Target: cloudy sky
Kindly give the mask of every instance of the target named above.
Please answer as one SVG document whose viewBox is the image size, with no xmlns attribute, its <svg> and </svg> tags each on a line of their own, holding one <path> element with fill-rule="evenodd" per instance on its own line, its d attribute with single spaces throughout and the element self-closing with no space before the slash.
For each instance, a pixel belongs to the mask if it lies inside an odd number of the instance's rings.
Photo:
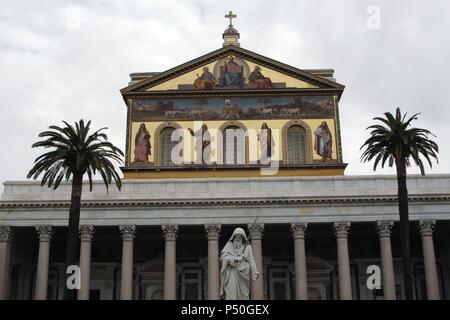
<svg viewBox="0 0 450 320">
<path fill-rule="evenodd" d="M 190 1 L 182 0 L 148 1 L 72 1 L 16 0 L 1 2 L 0 18 L 0 181 L 24 179 L 36 156 L 41 152 L 30 148 L 40 132 L 64 119 L 71 122 L 81 119 L 92 119 L 95 127 L 108 126 L 111 140 L 124 149 L 126 109 L 118 89 L 126 86 L 130 72 L 163 71 L 221 47 L 221 36 L 228 24 L 224 16 L 231 8 L 238 15 L 235 24 L 240 33 L 242 47 L 299 68 L 334 68 L 337 81 L 347 86 L 340 103 L 344 160 L 349 164 L 345 174 L 374 174 L 370 164 L 361 164 L 359 148 L 368 135 L 365 129 L 374 117 L 398 107 L 409 113 L 422 112 L 415 125 L 431 129 L 440 147 L 440 162 L 429 173 L 450 173 L 450 152 L 445 139 L 450 136 L 450 93 L 447 84 L 450 73 L 450 4 L 449 0 L 417 1 L 366 1 L 362 0 L 310 1 Z M 375 172 L 384 174 L 393 173 L 392 168 Z M 379 29 L 375 19 L 378 8 L 380 13 Z M 418 172 L 414 167 L 409 172 Z"/>
</svg>

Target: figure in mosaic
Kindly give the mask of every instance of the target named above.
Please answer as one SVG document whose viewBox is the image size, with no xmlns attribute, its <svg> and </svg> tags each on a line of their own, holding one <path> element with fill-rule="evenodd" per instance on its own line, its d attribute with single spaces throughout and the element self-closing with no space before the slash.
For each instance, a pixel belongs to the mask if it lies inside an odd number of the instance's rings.
<svg viewBox="0 0 450 320">
<path fill-rule="evenodd" d="M 269 164 L 270 160 L 274 153 L 274 149 L 275 142 L 272 135 L 272 130 L 268 127 L 267 123 L 263 123 L 261 127 L 260 132 L 258 136 L 258 138 L 260 146 L 260 160 L 261 164 Z"/>
<path fill-rule="evenodd" d="M 144 123 L 142 123 L 135 137 L 134 161 L 135 162 L 141 162 L 148 163 L 148 158 L 151 154 L 151 145 L 150 140 L 151 136 Z"/>
<path fill-rule="evenodd" d="M 196 162 L 199 162 L 203 164 L 209 164 L 211 152 L 211 144 L 210 146 L 211 137 L 206 124 L 203 124 L 200 130 L 198 130 L 195 132 L 190 128 L 188 128 L 190 134 L 196 138 L 195 145 L 195 149 L 197 157 L 196 158 Z"/>
<path fill-rule="evenodd" d="M 328 159 L 332 159 L 332 136 L 328 126 L 326 122 L 324 120 L 319 127 L 314 131 L 315 139 L 315 144 L 314 148 L 317 154 L 321 156 L 322 157 L 322 161 L 326 161 Z"/>
<path fill-rule="evenodd" d="M 210 72 L 208 67 L 204 67 L 202 75 L 199 76 L 197 73 L 197 78 L 194 82 L 194 87 L 197 89 L 204 90 L 208 90 L 213 89 L 213 87 L 218 84 L 217 83 L 216 79 L 212 73 Z"/>
<path fill-rule="evenodd" d="M 268 77 L 266 77 L 262 74 L 260 66 L 255 66 L 254 71 L 252 71 L 249 77 L 249 88 L 255 89 L 268 89 L 273 88 L 272 80 Z"/>
</svg>

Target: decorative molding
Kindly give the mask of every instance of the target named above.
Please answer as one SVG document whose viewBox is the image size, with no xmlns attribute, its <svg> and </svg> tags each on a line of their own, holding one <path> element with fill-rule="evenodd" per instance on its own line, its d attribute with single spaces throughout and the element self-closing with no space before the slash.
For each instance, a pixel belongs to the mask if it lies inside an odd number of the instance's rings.
<svg viewBox="0 0 450 320">
<path fill-rule="evenodd" d="M 334 222 L 334 228 L 335 234 L 337 238 L 347 238 L 348 236 L 351 224 L 351 222 L 347 221 L 345 222 Z"/>
<path fill-rule="evenodd" d="M 38 234 L 39 240 L 42 241 L 50 242 L 53 234 L 53 230 L 51 225 L 43 225 L 39 226 L 35 226 L 35 228 Z"/>
<path fill-rule="evenodd" d="M 248 224 L 248 228 L 250 232 L 250 240 L 261 240 L 263 234 L 264 228 L 264 224 L 260 223 L 255 223 L 251 224 Z"/>
<path fill-rule="evenodd" d="M 177 123 L 172 121 L 169 121 L 162 123 L 155 129 L 154 136 L 154 165 L 157 166 L 161 166 L 161 152 L 160 147 L 161 149 L 160 135 L 162 131 L 163 130 L 167 128 L 182 129 L 182 127 Z M 182 150 L 183 146 L 182 144 L 181 149 Z M 183 151 L 181 151 L 181 155 L 182 153 Z M 183 139 L 185 138 L 184 136 Z"/>
<path fill-rule="evenodd" d="M 294 119 L 296 120 L 291 120 L 287 122 L 283 125 L 281 133 L 282 139 L 282 158 L 283 164 L 289 164 L 288 155 L 288 136 L 287 138 L 288 133 L 288 129 L 293 126 L 298 126 L 302 127 L 305 131 L 305 164 L 313 164 L 313 154 L 312 133 L 311 129 L 307 123 L 298 119 Z"/>
<path fill-rule="evenodd" d="M 166 91 L 162 90 L 156 91 L 132 92 L 124 94 L 124 98 L 143 99 L 147 99 L 151 98 L 158 99 L 193 98 L 206 98 L 210 97 L 214 98 L 233 97 L 241 97 L 252 96 L 265 97 L 263 96 L 271 97 L 279 95 L 280 96 L 315 96 L 319 95 L 321 96 L 325 95 L 330 96 L 336 95 L 340 96 L 343 92 L 339 89 L 319 88 L 279 88 L 275 89 L 255 89 L 257 90 L 249 89 L 233 89 L 231 93 L 230 89 L 224 90 L 217 89 L 205 91 L 195 90 L 174 90 Z"/>
<path fill-rule="evenodd" d="M 162 228 L 164 239 L 167 241 L 176 241 L 176 240 L 178 233 L 178 225 L 168 224 L 160 226 L 162 227 Z"/>
<path fill-rule="evenodd" d="M 206 234 L 208 241 L 218 241 L 220 236 L 221 230 L 221 225 L 219 224 L 208 224 L 204 226 L 205 228 Z"/>
<path fill-rule="evenodd" d="M 304 239 L 306 234 L 308 223 L 291 223 L 291 232 L 294 239 Z"/>
<path fill-rule="evenodd" d="M 422 236 L 422 237 L 427 236 L 432 236 L 435 228 L 436 222 L 435 220 L 420 220 L 418 224 L 418 228 Z"/>
<path fill-rule="evenodd" d="M 132 131 L 131 124 L 132 123 L 131 118 L 132 109 L 133 99 L 128 99 L 127 102 L 127 115 L 126 136 L 125 157 L 125 162 L 127 166 L 130 166 L 131 162 L 130 156 L 131 146 L 131 139 L 132 139 L 131 135 Z"/>
<path fill-rule="evenodd" d="M 14 234 L 14 233 L 13 229 L 9 226 L 0 226 L 0 242 L 8 242 L 12 241 Z"/>
<path fill-rule="evenodd" d="M 95 233 L 95 230 L 93 225 L 80 225 L 79 228 L 80 241 L 92 241 L 93 237 Z"/>
<path fill-rule="evenodd" d="M 218 163 L 222 165 L 226 165 L 225 163 L 225 159 L 223 159 L 223 141 L 225 137 L 224 132 L 226 128 L 235 126 L 243 130 L 244 132 L 244 153 L 245 151 L 244 159 L 245 163 L 243 164 L 249 164 L 249 143 L 248 130 L 246 126 L 244 124 L 237 120 L 229 120 L 225 122 L 218 128 L 218 130 L 222 135 L 222 139 L 217 139 L 217 153 L 218 157 L 217 159 Z"/>
<path fill-rule="evenodd" d="M 272 206 L 324 205 L 337 204 L 341 205 L 374 204 L 398 204 L 397 196 L 391 195 L 384 196 L 339 196 L 319 197 L 315 196 L 307 197 L 284 197 L 269 198 L 271 197 L 251 198 L 217 199 L 192 199 L 174 200 L 170 199 L 164 200 L 84 200 L 81 204 L 81 208 L 133 208 L 164 207 L 172 207 L 189 206 L 193 207 L 214 206 L 253 206 L 257 205 L 268 206 Z M 0 211 L 5 210 L 18 209 L 60 209 L 64 210 L 70 207 L 70 201 L 62 201 L 57 200 L 53 201 L 0 201 Z M 409 202 L 414 203 L 437 203 L 450 202 L 450 195 L 445 194 L 441 195 L 417 195 L 409 196 Z"/>
<path fill-rule="evenodd" d="M 376 226 L 377 231 L 380 238 L 383 237 L 389 237 L 391 236 L 392 228 L 394 224 L 394 221 L 390 220 L 385 220 L 381 221 L 377 221 Z"/>
<path fill-rule="evenodd" d="M 124 241 L 133 241 L 135 237 L 136 233 L 136 226 L 134 225 L 119 225 L 119 229 L 121 233 L 122 239 Z"/>
<path fill-rule="evenodd" d="M 339 100 L 338 96 L 333 96 L 333 98 L 335 109 L 335 130 L 336 134 L 335 135 L 336 140 L 337 157 L 338 163 L 343 163 L 342 145 L 341 134 L 340 126 L 339 105 Z"/>
</svg>

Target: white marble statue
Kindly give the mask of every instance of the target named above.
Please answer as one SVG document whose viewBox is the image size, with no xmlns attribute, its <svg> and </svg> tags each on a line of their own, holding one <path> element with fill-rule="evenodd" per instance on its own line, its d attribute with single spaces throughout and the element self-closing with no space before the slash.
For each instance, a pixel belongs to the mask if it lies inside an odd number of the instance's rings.
<svg viewBox="0 0 450 320">
<path fill-rule="evenodd" d="M 236 228 L 233 233 L 230 239 L 221 251 L 220 262 L 221 260 L 220 285 L 220 296 L 226 300 L 249 300 L 251 280 L 256 280 L 260 274 L 256 271 L 256 266 L 251 247 L 244 230 L 241 228 Z"/>
</svg>

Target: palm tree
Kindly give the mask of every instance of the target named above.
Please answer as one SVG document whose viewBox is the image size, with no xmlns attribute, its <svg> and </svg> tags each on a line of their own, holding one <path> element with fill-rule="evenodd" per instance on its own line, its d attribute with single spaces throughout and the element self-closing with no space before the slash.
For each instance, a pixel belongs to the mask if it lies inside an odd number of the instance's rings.
<svg viewBox="0 0 450 320">
<path fill-rule="evenodd" d="M 33 167 L 28 174 L 27 178 L 37 179 L 40 174 L 44 172 L 41 182 L 41 186 L 45 184 L 56 189 L 64 178 L 67 182 L 72 176 L 72 186 L 66 252 L 66 266 L 77 264 L 78 260 L 78 235 L 83 176 L 87 174 L 91 192 L 92 190 L 92 178 L 96 173 L 100 174 L 107 189 L 113 179 L 119 191 L 121 187 L 121 180 L 111 160 L 122 163 L 123 152 L 108 141 L 107 135 L 101 131 L 108 128 L 102 128 L 89 135 L 91 121 L 85 124 L 82 119 L 73 126 L 64 121 L 65 127 L 50 126 L 48 131 L 40 132 L 39 137 L 44 139 L 33 144 L 32 148 L 43 147 L 49 151 L 36 158 Z M 64 300 L 75 298 L 73 292 L 66 287 L 64 291 Z"/>
<path fill-rule="evenodd" d="M 410 230 L 408 208 L 408 194 L 406 182 L 407 173 L 405 169 L 411 165 L 411 158 L 420 169 L 422 175 L 425 175 L 424 164 L 420 156 L 425 157 L 431 169 L 432 165 L 431 158 L 438 160 L 437 156 L 438 150 L 438 145 L 427 137 L 434 134 L 425 129 L 410 127 L 412 121 L 417 119 L 418 113 L 406 120 L 407 112 L 402 116 L 399 108 L 397 108 L 395 118 L 390 112 L 384 113 L 385 118 L 376 117 L 373 120 L 381 121 L 385 126 L 378 124 L 370 126 L 366 130 L 371 129 L 371 137 L 362 145 L 361 149 L 366 148 L 361 157 L 362 162 L 374 161 L 374 172 L 380 162 L 382 169 L 387 162 L 389 167 L 396 166 L 398 189 L 398 201 L 400 221 L 400 233 L 401 249 L 405 294 L 406 299 L 411 300 L 413 296 L 412 266 L 411 261 L 409 229 Z"/>
</svg>

